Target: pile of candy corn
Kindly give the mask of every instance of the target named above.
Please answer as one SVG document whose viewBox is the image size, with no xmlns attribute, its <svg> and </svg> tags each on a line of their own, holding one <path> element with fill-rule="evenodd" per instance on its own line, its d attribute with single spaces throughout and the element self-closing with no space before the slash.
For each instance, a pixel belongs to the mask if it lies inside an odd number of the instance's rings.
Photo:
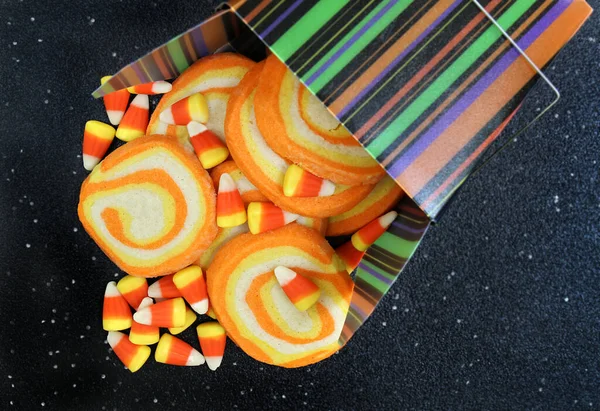
<svg viewBox="0 0 600 411">
<path fill-rule="evenodd" d="M 189 328 L 197 319 L 197 314 L 207 314 L 214 318 L 214 314 L 209 312 L 209 304 L 203 272 L 199 266 L 190 266 L 172 275 L 161 278 L 149 286 L 145 278 L 129 276 L 124 276 L 118 283 L 108 282 L 104 296 L 103 315 L 103 329 L 108 332 L 107 340 L 116 355 L 131 372 L 135 372 L 143 366 L 151 354 L 150 345 L 157 344 L 155 352 L 155 360 L 160 363 L 183 366 L 199 366 L 206 362 L 209 368 L 214 371 L 220 366 L 224 354 L 226 339 L 226 332 L 217 321 L 202 322 L 196 329 L 202 353 L 175 336 Z M 169 330 L 160 336 L 160 328 L 166 328 Z M 129 335 L 120 332 L 129 329 Z M 135 314 L 130 311 L 133 307 Z"/>
</svg>

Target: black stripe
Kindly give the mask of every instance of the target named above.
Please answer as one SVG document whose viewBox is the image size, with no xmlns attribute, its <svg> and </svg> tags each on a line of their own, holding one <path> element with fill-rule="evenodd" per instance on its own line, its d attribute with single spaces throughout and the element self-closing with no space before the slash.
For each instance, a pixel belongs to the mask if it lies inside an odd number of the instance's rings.
<svg viewBox="0 0 600 411">
<path fill-rule="evenodd" d="M 282 21 L 270 32 L 262 39 L 268 44 L 272 44 L 280 38 L 314 6 L 320 0 L 303 0 L 299 6 Z M 286 1 L 286 7 L 280 7 L 263 22 L 260 25 L 256 30 L 260 35 L 268 28 L 270 24 L 287 11 L 289 7 L 293 4 L 293 1 Z"/>
</svg>

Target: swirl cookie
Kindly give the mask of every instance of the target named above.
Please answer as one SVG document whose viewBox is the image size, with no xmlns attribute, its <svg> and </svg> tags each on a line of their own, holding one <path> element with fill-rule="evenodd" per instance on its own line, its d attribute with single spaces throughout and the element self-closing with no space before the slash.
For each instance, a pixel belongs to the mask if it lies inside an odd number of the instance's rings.
<svg viewBox="0 0 600 411">
<path fill-rule="evenodd" d="M 107 256 L 124 271 L 132 275 L 144 277 L 155 277 L 175 272 L 195 262 L 216 236 L 216 197 L 212 181 L 195 156 L 181 147 L 175 139 L 162 136 L 149 136 L 139 138 L 115 150 L 97 166 L 84 182 L 81 188 L 78 210 L 79 217 L 85 229 Z"/>
<path fill-rule="evenodd" d="M 279 229 L 256 235 L 244 234 L 233 239 L 218 252 L 207 272 L 209 299 L 219 321 L 231 339 L 250 356 L 265 363 L 291 368 L 312 364 L 330 356 L 340 348 L 337 342 L 346 317 L 354 284 L 346 271 L 344 264 L 334 252 L 325 239 L 313 230 L 294 223 Z M 309 279 L 319 287 L 321 295 L 316 304 L 304 312 L 298 310 L 284 293 L 274 274 L 274 268 L 284 266 Z"/>
<path fill-rule="evenodd" d="M 242 172 L 267 198 L 278 206 L 288 211 L 307 216 L 323 218 L 339 214 L 350 209 L 366 197 L 374 185 L 361 185 L 350 187 L 337 185 L 333 195 L 324 197 L 286 197 L 283 192 L 283 183 L 286 171 L 290 164 L 272 150 L 265 140 L 256 124 L 254 113 L 254 102 L 255 88 L 265 63 L 259 63 L 250 70 L 233 92 L 228 105 L 225 126 L 228 147 L 231 155 Z"/>
<path fill-rule="evenodd" d="M 324 106 L 274 54 L 267 58 L 265 66 L 256 91 L 254 106 L 257 124 L 267 143 L 277 154 L 318 176 L 339 184 L 354 185 L 377 182 L 385 175 L 385 171 Z"/>
<path fill-rule="evenodd" d="M 231 53 L 221 53 L 202 58 L 194 63 L 175 80 L 172 85 L 172 90 L 163 96 L 153 113 L 146 131 L 146 135 L 159 134 L 177 136 L 178 140 L 187 147 L 191 149 L 188 139 L 189 135 L 185 126 L 168 125 L 159 121 L 160 113 L 178 101 L 195 93 L 202 92 L 207 101 L 209 112 L 209 117 L 206 126 L 224 141 L 224 118 L 229 97 L 233 87 L 235 87 L 246 73 L 255 63 L 242 55 Z"/>
<path fill-rule="evenodd" d="M 326 232 L 326 236 L 336 236 L 348 234 L 352 234 L 370 222 L 393 208 L 394 206 L 404 194 L 402 190 L 395 181 L 390 176 L 385 176 L 373 189 L 366 198 L 359 203 L 350 210 L 335 216 L 329 218 L 329 222 Z"/>
</svg>

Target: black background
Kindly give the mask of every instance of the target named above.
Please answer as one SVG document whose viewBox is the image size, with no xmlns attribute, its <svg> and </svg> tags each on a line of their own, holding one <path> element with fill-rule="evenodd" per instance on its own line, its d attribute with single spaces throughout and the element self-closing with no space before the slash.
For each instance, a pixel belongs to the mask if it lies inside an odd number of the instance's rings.
<svg viewBox="0 0 600 411">
<path fill-rule="evenodd" d="M 103 105 L 89 97 L 100 79 L 208 16 L 217 1 L 66 1 L 0 0 L 0 328 L 0 409 L 202 409 L 557 409 L 600 409 L 600 154 L 600 19 L 596 13 L 547 71 L 564 95 L 559 105 L 466 183 L 438 225 L 431 228 L 417 253 L 374 315 L 342 351 L 327 361 L 303 369 L 287 370 L 258 363 L 229 343 L 222 367 L 213 373 L 206 368 L 179 368 L 157 364 L 151 359 L 137 374 L 130 374 L 108 350 L 101 326 L 101 303 L 105 284 L 119 272 L 84 233 L 76 216 L 79 186 L 86 175 L 80 157 L 82 128 L 86 119 L 105 119 Z M 524 107 L 531 112 L 537 108 L 534 95 Z M 193 330 L 183 336 L 196 345 Z"/>
</svg>

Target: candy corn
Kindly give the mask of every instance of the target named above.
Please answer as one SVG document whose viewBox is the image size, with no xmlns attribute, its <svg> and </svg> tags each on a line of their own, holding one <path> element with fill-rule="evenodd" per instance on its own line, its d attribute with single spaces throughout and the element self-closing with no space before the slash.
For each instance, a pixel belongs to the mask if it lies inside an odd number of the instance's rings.
<svg viewBox="0 0 600 411">
<path fill-rule="evenodd" d="M 314 284 L 311 280 L 299 274 L 288 268 L 281 266 L 277 266 L 274 271 L 276 278 L 285 293 L 297 309 L 301 311 L 305 311 L 316 303 L 320 296 L 321 292 L 318 286 Z"/>
<path fill-rule="evenodd" d="M 365 253 L 365 251 L 360 251 L 356 249 L 352 243 L 352 241 L 348 241 L 339 247 L 335 250 L 336 254 L 340 257 L 345 264 L 347 272 L 351 273 L 358 265 Z"/>
<path fill-rule="evenodd" d="M 148 286 L 146 278 L 128 275 L 119 280 L 117 287 L 119 291 L 133 309 L 138 310 L 142 301 L 148 296 Z"/>
<path fill-rule="evenodd" d="M 112 126 L 95 120 L 86 121 L 84 132 L 83 141 L 83 163 L 86 170 L 91 171 L 100 161 L 103 158 L 114 138 L 115 130 Z"/>
<path fill-rule="evenodd" d="M 118 126 L 127 108 L 129 101 L 130 94 L 127 89 L 123 89 L 108 94 L 103 97 L 105 107 L 110 123 Z M 105 76 L 101 78 L 101 84 L 103 84 L 113 76 Z"/>
<path fill-rule="evenodd" d="M 133 321 L 129 335 L 129 340 L 133 343 L 139 345 L 150 345 L 158 342 L 160 335 L 159 327 L 155 326 L 141 324 L 135 321 Z M 154 304 L 152 298 L 147 297 L 140 303 L 139 308 L 140 310 L 148 307 Z"/>
<path fill-rule="evenodd" d="M 220 140 L 218 136 L 206 128 L 203 124 L 193 121 L 187 124 L 188 133 L 190 136 L 190 141 L 198 158 L 205 169 L 210 169 L 224 162 L 229 156 L 229 151 L 225 144 Z"/>
<path fill-rule="evenodd" d="M 138 371 L 145 363 L 151 354 L 151 350 L 149 347 L 142 345 L 136 345 L 129 340 L 124 333 L 112 331 L 108 333 L 107 340 L 110 346 L 121 361 L 132 373 Z"/>
<path fill-rule="evenodd" d="M 355 248 L 360 251 L 364 251 L 380 237 L 387 229 L 390 226 L 397 216 L 397 212 L 391 211 L 372 221 L 351 236 L 351 241 Z"/>
<path fill-rule="evenodd" d="M 211 318 L 216 320 L 217 318 L 215 313 L 211 305 L 209 303 L 209 308 L 206 314 L 208 316 Z"/>
<path fill-rule="evenodd" d="M 172 87 L 171 83 L 164 81 L 157 81 L 148 83 L 132 86 L 127 88 L 128 91 L 133 94 L 140 94 L 151 95 L 162 94 L 167 93 L 171 91 Z"/>
<path fill-rule="evenodd" d="M 126 300 L 120 293 L 114 281 L 112 281 L 107 284 L 104 296 L 102 322 L 103 320 L 103 329 L 107 331 L 117 331 L 126 329 L 131 327 L 132 321 L 132 317 L 131 312 Z"/>
<path fill-rule="evenodd" d="M 297 214 L 291 213 L 283 210 L 271 203 L 261 202 L 253 202 L 248 205 L 247 215 L 249 228 L 252 234 L 256 234 L 281 227 L 294 221 L 299 217 Z"/>
<path fill-rule="evenodd" d="M 178 101 L 160 113 L 159 118 L 161 122 L 172 125 L 179 125 L 186 126 L 189 122 L 194 121 L 202 123 L 206 123 L 209 115 L 207 101 L 204 95 L 199 92 Z"/>
<path fill-rule="evenodd" d="M 148 296 L 155 298 L 166 298 L 166 299 L 178 297 L 182 295 L 175 285 L 173 281 L 173 275 L 169 275 L 161 278 L 157 281 L 150 285 L 148 289 Z"/>
<path fill-rule="evenodd" d="M 182 297 L 167 300 L 151 305 L 136 312 L 133 317 L 135 321 L 141 324 L 170 328 L 168 327 L 182 327 L 185 323 L 185 318 L 186 306 Z"/>
<path fill-rule="evenodd" d="M 208 298 L 206 282 L 201 268 L 196 265 L 192 265 L 176 273 L 173 277 L 173 281 L 179 291 L 186 301 L 189 303 L 193 310 L 200 314 L 205 314 L 208 310 L 209 301 Z"/>
<path fill-rule="evenodd" d="M 220 178 L 216 206 L 217 222 L 217 226 L 225 228 L 238 226 L 245 223 L 247 219 L 245 207 L 242 198 L 232 177 L 227 173 L 223 173 Z"/>
<path fill-rule="evenodd" d="M 176 335 L 184 331 L 188 328 L 196 321 L 197 317 L 196 313 L 193 310 L 186 306 L 186 313 L 185 322 L 183 326 L 181 327 L 173 327 L 169 328 L 169 332 L 174 335 Z"/>
<path fill-rule="evenodd" d="M 147 95 L 140 94 L 134 98 L 120 123 L 116 132 L 116 137 L 123 141 L 130 141 L 136 138 L 144 135 L 149 121 L 149 100 Z"/>
<path fill-rule="evenodd" d="M 320 178 L 308 172 L 299 166 L 294 164 L 292 164 L 287 170 L 284 177 L 283 186 L 284 195 L 288 197 L 318 197 L 329 196 L 333 194 L 335 190 L 335 184 L 331 181 Z"/>
<path fill-rule="evenodd" d="M 198 366 L 204 364 L 205 360 L 202 354 L 185 342 L 169 334 L 163 334 L 157 346 L 155 354 L 155 360 L 160 363 L 183 366 Z"/>
<path fill-rule="evenodd" d="M 210 369 L 214 371 L 219 367 L 222 361 L 224 353 L 226 341 L 226 336 L 225 329 L 217 322 L 212 321 L 210 322 L 206 322 L 198 325 L 196 329 L 200 345 L 207 364 Z"/>
</svg>

